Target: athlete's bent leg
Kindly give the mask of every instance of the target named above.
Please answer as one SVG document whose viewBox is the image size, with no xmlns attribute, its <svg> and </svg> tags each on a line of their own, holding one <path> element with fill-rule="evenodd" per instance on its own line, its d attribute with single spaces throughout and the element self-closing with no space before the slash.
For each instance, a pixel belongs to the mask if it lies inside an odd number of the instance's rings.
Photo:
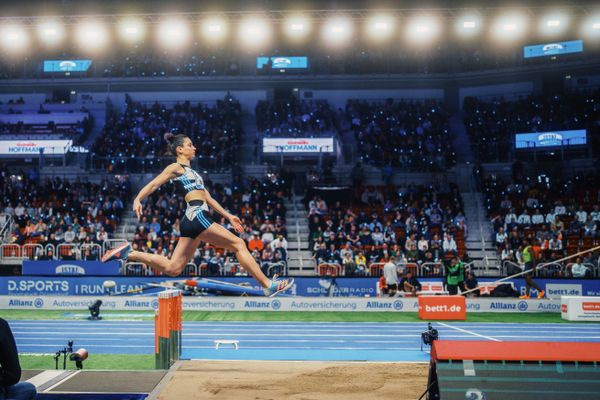
<svg viewBox="0 0 600 400">
<path fill-rule="evenodd" d="M 180 237 L 171 259 L 161 255 L 146 253 L 138 251 L 131 251 L 126 261 L 140 262 L 157 269 L 163 273 L 170 276 L 178 276 L 182 272 L 186 265 L 192 257 L 196 249 L 199 245 L 200 241 L 199 237 L 193 239 L 188 237 Z"/>
<path fill-rule="evenodd" d="M 202 241 L 207 242 L 217 247 L 224 248 L 234 252 L 237 259 L 242 267 L 259 282 L 262 287 L 267 289 L 271 284 L 271 280 L 264 274 L 247 248 L 244 240 L 230 232 L 219 224 L 213 223 L 210 227 L 201 233 L 199 237 Z"/>
</svg>

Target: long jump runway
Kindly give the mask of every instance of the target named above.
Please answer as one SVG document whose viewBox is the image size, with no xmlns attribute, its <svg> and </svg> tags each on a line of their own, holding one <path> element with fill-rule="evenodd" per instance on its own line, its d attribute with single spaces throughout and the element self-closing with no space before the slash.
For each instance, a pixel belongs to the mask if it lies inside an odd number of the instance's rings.
<svg viewBox="0 0 600 400">
<path fill-rule="evenodd" d="M 357 360 L 372 361 L 429 361 L 429 353 L 420 351 L 421 333 L 426 330 L 426 322 L 413 323 L 263 322 L 185 322 L 183 328 L 183 359 L 239 360 L 288 360 L 343 361 Z M 75 340 L 74 348 L 84 347 L 92 354 L 154 354 L 154 323 L 150 321 L 107 321 L 15 320 L 10 322 L 20 353 L 52 354 L 66 346 L 67 340 Z M 523 341 L 557 341 L 600 342 L 600 324 L 451 323 L 436 322 L 432 324 L 439 332 L 440 339 L 455 340 Z M 238 351 L 228 344 L 215 349 L 215 340 L 239 340 Z"/>
</svg>

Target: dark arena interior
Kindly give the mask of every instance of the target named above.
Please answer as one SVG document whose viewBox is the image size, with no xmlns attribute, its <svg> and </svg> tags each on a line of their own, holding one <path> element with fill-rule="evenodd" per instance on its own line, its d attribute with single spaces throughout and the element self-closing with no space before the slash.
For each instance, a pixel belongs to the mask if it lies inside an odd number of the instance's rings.
<svg viewBox="0 0 600 400">
<path fill-rule="evenodd" d="M 124 1 L 24 0 L 0 5 L 0 399 L 297 399 L 559 400 L 600 398 L 600 1 L 455 1 Z"/>
</svg>

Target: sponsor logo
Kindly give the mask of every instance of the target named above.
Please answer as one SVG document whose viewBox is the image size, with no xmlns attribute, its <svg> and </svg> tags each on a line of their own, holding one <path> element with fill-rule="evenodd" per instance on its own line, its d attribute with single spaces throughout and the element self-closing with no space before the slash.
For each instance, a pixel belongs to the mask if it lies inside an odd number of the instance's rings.
<svg viewBox="0 0 600 400">
<path fill-rule="evenodd" d="M 289 58 L 281 57 L 277 57 L 272 60 L 272 64 L 274 68 L 285 68 L 292 64 L 292 62 Z"/>
<path fill-rule="evenodd" d="M 552 284 L 548 283 L 550 284 L 546 284 L 546 292 L 548 297 L 553 298 L 563 296 L 581 296 L 583 291 L 581 284 Z"/>
<path fill-rule="evenodd" d="M 152 307 L 152 302 L 150 301 L 130 300 L 126 300 L 124 304 L 126 306 L 124 307 L 141 308 L 148 308 Z"/>
<path fill-rule="evenodd" d="M 369 309 L 392 309 L 393 305 L 392 303 L 379 301 L 367 301 L 366 308 Z"/>
<path fill-rule="evenodd" d="M 511 310 L 516 310 L 517 308 L 517 304 L 513 303 L 496 302 L 492 302 L 491 304 L 490 302 L 490 309 L 494 309 Z"/>
<path fill-rule="evenodd" d="M 558 54 L 564 50 L 564 46 L 560 43 L 550 43 L 552 44 L 547 44 L 542 47 L 542 52 L 546 55 L 551 55 Z"/>
<path fill-rule="evenodd" d="M 585 311 L 600 311 L 600 302 L 583 302 L 582 305 L 582 309 Z"/>
<path fill-rule="evenodd" d="M 34 304 L 35 308 L 43 308 L 44 304 L 44 303 L 43 299 L 39 298 L 37 298 L 34 300 Z"/>
<path fill-rule="evenodd" d="M 69 282 L 62 280 L 33 280 L 24 279 L 20 280 L 8 280 L 8 294 L 21 293 L 26 293 L 33 294 L 37 293 L 56 294 L 69 294 Z"/>
<path fill-rule="evenodd" d="M 61 265 L 56 268 L 55 271 L 57 275 L 85 275 L 85 270 L 83 267 L 76 265 L 72 265 L 66 264 L 68 265 Z"/>
<path fill-rule="evenodd" d="M 245 301 L 244 304 L 244 308 L 250 308 L 267 309 L 271 308 L 271 302 L 269 301 L 258 301 L 255 300 L 251 301 Z"/>
<path fill-rule="evenodd" d="M 157 299 L 153 299 L 155 300 L 152 300 L 151 304 L 151 308 L 155 310 L 159 309 L 158 308 L 158 304 L 159 304 Z"/>
<path fill-rule="evenodd" d="M 544 133 L 539 135 L 538 136 L 538 140 L 540 144 L 540 145 L 545 146 L 558 145 L 562 143 L 563 137 L 561 134 L 557 133 Z"/>
<path fill-rule="evenodd" d="M 34 307 L 34 302 L 30 300 L 11 299 L 10 301 L 9 299 L 9 307 Z"/>
<path fill-rule="evenodd" d="M 402 300 L 395 300 L 393 304 L 393 308 L 396 310 L 402 310 L 404 306 L 404 304 Z"/>
<path fill-rule="evenodd" d="M 434 305 L 436 306 L 425 305 L 425 310 L 428 312 L 434 312 L 439 313 L 437 312 L 448 313 L 446 312 L 455 313 L 459 313 L 462 311 L 462 307 L 458 305 Z"/>
<path fill-rule="evenodd" d="M 525 301 L 520 301 L 517 303 L 517 307 L 519 311 L 527 311 L 528 307 L 528 303 Z"/>
<path fill-rule="evenodd" d="M 277 310 L 279 310 L 281 307 L 281 302 L 278 300 L 273 300 L 271 303 L 271 305 L 272 309 Z"/>
<path fill-rule="evenodd" d="M 477 303 L 474 303 L 472 302 L 467 304 L 467 310 L 476 310 L 476 311 L 481 309 L 481 304 Z"/>
</svg>

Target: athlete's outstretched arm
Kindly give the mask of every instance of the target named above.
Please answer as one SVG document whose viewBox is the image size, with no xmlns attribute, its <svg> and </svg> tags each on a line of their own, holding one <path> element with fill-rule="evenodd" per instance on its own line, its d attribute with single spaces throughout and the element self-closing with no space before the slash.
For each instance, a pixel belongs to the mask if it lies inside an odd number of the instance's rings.
<svg viewBox="0 0 600 400">
<path fill-rule="evenodd" d="M 139 221 L 141 217 L 142 213 L 142 207 L 141 202 L 147 197 L 155 191 L 161 186 L 170 180 L 178 176 L 178 171 L 180 171 L 182 167 L 178 163 L 173 163 L 168 166 L 158 175 L 155 178 L 142 188 L 135 198 L 133 202 L 133 209 Z"/>
<path fill-rule="evenodd" d="M 215 210 L 229 221 L 232 225 L 235 230 L 240 233 L 244 232 L 241 220 L 236 216 L 230 213 L 223 208 L 210 194 L 205 188 L 204 191 L 206 197 L 205 200 L 208 205 Z"/>
</svg>

